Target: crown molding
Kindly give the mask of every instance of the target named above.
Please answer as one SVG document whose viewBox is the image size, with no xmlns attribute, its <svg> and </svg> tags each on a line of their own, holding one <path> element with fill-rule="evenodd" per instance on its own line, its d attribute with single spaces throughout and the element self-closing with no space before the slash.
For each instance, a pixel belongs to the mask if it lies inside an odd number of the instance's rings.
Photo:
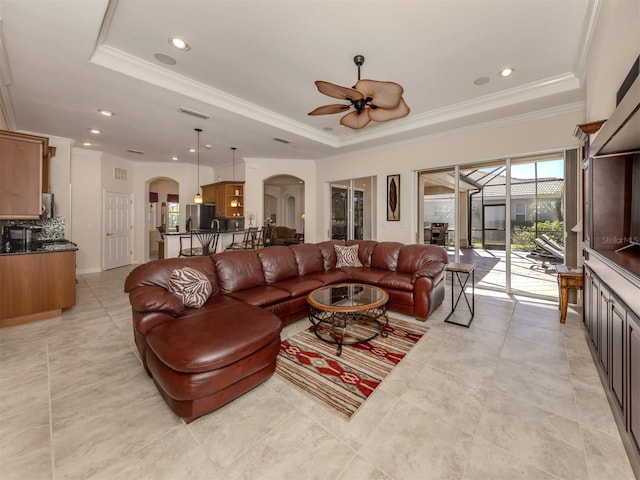
<svg viewBox="0 0 640 480">
<path fill-rule="evenodd" d="M 106 43 L 110 27 L 118 4 L 118 0 L 109 0 L 90 62 L 156 86 L 160 87 L 238 115 L 245 117 L 336 149 L 343 147 L 353 146 L 418 129 L 533 100 L 578 89 L 582 86 L 579 78 L 573 73 L 569 72 L 511 89 L 419 114 L 413 114 L 407 117 L 383 124 L 370 129 L 359 130 L 354 134 L 339 136 L 325 132 L 232 95 L 228 93 L 182 75 L 113 47 Z M 588 0 L 591 14 L 585 26 L 585 34 L 590 36 L 600 0 Z"/>
<path fill-rule="evenodd" d="M 585 110 L 585 102 L 581 101 L 554 107 L 512 116 L 467 126 L 435 133 L 400 141 L 358 150 L 358 154 L 368 153 L 393 149 L 405 146 L 423 143 L 440 138 L 462 135 L 492 129 L 544 119 L 578 111 Z M 353 152 L 347 152 L 325 157 L 319 161 L 353 156 Z"/>
<path fill-rule="evenodd" d="M 97 46 L 90 59 L 92 63 L 169 90 L 228 111 L 286 131 L 336 148 L 340 146 L 339 141 L 333 136 L 269 110 L 192 79 L 175 73 L 105 44 Z"/>
</svg>

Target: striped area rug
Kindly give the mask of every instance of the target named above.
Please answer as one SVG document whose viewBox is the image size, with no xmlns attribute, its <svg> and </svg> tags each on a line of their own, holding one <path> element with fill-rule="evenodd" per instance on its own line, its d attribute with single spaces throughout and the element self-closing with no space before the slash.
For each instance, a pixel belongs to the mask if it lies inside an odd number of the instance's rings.
<svg viewBox="0 0 640 480">
<path fill-rule="evenodd" d="M 347 345 L 343 347 L 341 356 L 336 355 L 336 345 L 318 339 L 315 333 L 308 329 L 282 341 L 275 372 L 348 418 L 352 416 L 390 372 L 406 355 L 428 330 L 426 326 L 402 320 L 390 318 L 386 337 L 379 336 L 372 340 L 363 344 Z"/>
</svg>

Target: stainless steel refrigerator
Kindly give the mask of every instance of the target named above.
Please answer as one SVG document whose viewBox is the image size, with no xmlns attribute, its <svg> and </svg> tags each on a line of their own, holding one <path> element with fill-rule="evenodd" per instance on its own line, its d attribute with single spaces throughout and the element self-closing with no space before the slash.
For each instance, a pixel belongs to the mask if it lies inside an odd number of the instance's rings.
<svg viewBox="0 0 640 480">
<path fill-rule="evenodd" d="M 205 229 L 211 229 L 215 215 L 215 204 L 194 204 L 192 205 L 186 205 L 186 230 Z"/>
</svg>

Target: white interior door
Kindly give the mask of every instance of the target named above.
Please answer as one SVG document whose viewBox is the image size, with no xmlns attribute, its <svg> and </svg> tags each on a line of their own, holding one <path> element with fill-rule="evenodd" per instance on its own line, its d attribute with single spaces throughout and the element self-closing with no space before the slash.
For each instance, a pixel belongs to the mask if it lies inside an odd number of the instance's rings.
<svg viewBox="0 0 640 480">
<path fill-rule="evenodd" d="M 133 203 L 131 194 L 124 194 L 109 192 L 105 192 L 104 197 L 104 228 L 103 261 L 104 269 L 110 269 L 130 264 L 132 255 L 131 247 L 132 223 L 132 207 Z"/>
</svg>

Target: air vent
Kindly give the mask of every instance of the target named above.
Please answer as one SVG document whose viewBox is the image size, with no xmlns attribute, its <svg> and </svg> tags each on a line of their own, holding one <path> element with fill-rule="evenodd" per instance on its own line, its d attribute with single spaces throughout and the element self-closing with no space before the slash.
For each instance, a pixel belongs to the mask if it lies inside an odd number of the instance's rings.
<svg viewBox="0 0 640 480">
<path fill-rule="evenodd" d="M 118 180 L 122 180 L 126 181 L 127 179 L 127 172 L 126 168 L 114 167 L 114 179 Z"/>
<path fill-rule="evenodd" d="M 290 144 L 292 142 L 288 140 L 280 137 L 273 137 L 273 140 L 278 142 L 286 144 Z"/>
<path fill-rule="evenodd" d="M 142 155 L 144 155 L 145 152 L 138 150 L 130 149 L 125 150 L 130 153 Z"/>
<path fill-rule="evenodd" d="M 199 112 L 195 110 L 184 107 L 179 107 L 179 111 L 183 113 L 188 114 L 204 119 L 209 119 L 211 116 L 205 113 Z"/>
</svg>

